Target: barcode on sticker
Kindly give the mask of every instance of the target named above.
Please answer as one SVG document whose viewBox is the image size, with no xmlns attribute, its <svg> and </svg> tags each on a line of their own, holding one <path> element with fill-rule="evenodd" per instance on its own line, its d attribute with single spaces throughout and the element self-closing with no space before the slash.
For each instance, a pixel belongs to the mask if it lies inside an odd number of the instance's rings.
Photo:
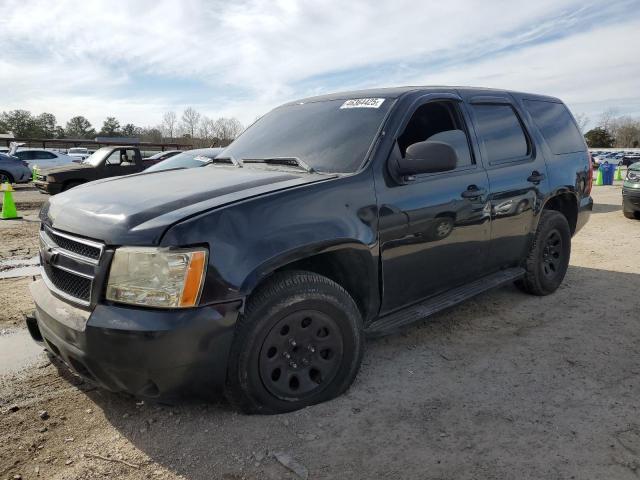
<svg viewBox="0 0 640 480">
<path fill-rule="evenodd" d="M 360 98 L 358 99 L 351 99 L 347 100 L 341 105 L 340 109 L 359 108 L 379 108 L 385 100 L 384 98 Z"/>
</svg>

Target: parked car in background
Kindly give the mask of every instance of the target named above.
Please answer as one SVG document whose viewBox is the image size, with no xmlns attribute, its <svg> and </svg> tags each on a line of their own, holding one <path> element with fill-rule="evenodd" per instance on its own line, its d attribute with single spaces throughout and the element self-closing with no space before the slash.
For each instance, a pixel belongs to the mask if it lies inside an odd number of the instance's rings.
<svg viewBox="0 0 640 480">
<path fill-rule="evenodd" d="M 632 153 L 624 156 L 621 161 L 623 165 L 628 167 L 633 164 L 637 162 L 640 162 L 640 154 Z"/>
<path fill-rule="evenodd" d="M 144 157 L 144 161 L 153 165 L 179 154 L 183 152 L 183 150 L 166 150 L 168 151 L 163 151 L 147 157 Z"/>
<path fill-rule="evenodd" d="M 143 162 L 139 148 L 131 146 L 110 146 L 101 148 L 80 163 L 72 163 L 58 167 L 39 171 L 34 185 L 43 193 L 54 194 L 67 190 L 84 183 L 99 179 L 136 173 L 143 171 L 147 165 Z"/>
<path fill-rule="evenodd" d="M 48 168 L 72 164 L 74 162 L 74 158 L 66 154 L 45 149 L 31 148 L 20 148 L 12 155 L 26 162 L 32 171 L 34 166 L 36 166 L 41 170 L 47 168 Z"/>
<path fill-rule="evenodd" d="M 499 90 L 447 87 L 406 87 L 331 94 L 288 103 L 261 117 L 206 167 L 171 170 L 101 180 L 49 198 L 41 209 L 40 250 L 42 277 L 29 286 L 37 311 L 26 322 L 33 338 L 81 376 L 109 390 L 124 391 L 156 401 L 197 393 L 209 396 L 222 389 L 235 407 L 253 413 L 284 413 L 331 399 L 348 390 L 360 367 L 366 335 L 387 335 L 494 287 L 514 282 L 524 291 L 537 296 L 552 294 L 561 285 L 569 264 L 572 236 L 586 224 L 594 204 L 590 195 L 593 175 L 583 137 L 567 107 L 557 98 Z"/>
<path fill-rule="evenodd" d="M 204 148 L 202 149 L 195 149 L 184 151 L 168 159 L 147 168 L 144 172 L 151 172 L 172 169 L 178 169 L 200 167 L 211 163 L 224 148 Z"/>
<path fill-rule="evenodd" d="M 0 153 L 0 184 L 5 182 L 14 183 L 26 183 L 30 181 L 32 177 L 32 175 L 27 163 L 15 157 Z"/>
<path fill-rule="evenodd" d="M 640 161 L 629 165 L 624 183 L 623 184 L 622 194 L 623 202 L 623 213 L 626 218 L 640 218 Z"/>
<path fill-rule="evenodd" d="M 91 155 L 91 154 L 87 148 L 81 147 L 74 147 L 68 149 L 67 154 L 72 157 L 73 157 L 75 161 L 81 161 L 85 159 Z"/>
</svg>

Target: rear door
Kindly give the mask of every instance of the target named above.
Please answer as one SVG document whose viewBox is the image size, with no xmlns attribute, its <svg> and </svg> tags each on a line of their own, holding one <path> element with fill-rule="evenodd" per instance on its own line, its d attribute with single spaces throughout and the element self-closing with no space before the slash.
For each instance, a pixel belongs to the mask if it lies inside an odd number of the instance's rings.
<svg viewBox="0 0 640 480">
<path fill-rule="evenodd" d="M 483 163 L 488 173 L 490 189 L 489 199 L 491 220 L 491 237 L 487 267 L 490 272 L 520 264 L 528 249 L 536 214 L 548 189 L 547 169 L 543 153 L 536 146 L 534 139 L 528 129 L 522 112 L 509 94 L 478 94 L 473 91 L 462 92 L 465 97 L 467 110 L 472 120 Z"/>
</svg>

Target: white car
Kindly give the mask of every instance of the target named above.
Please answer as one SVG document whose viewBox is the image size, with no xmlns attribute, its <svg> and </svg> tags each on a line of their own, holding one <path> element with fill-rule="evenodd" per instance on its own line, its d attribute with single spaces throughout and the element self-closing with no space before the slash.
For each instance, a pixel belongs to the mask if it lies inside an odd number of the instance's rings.
<svg viewBox="0 0 640 480">
<path fill-rule="evenodd" d="M 26 162 L 32 171 L 34 166 L 36 166 L 41 170 L 46 168 L 65 165 L 69 164 L 74 162 L 74 158 L 66 154 L 45 149 L 33 148 L 20 148 L 14 153 L 12 155 Z"/>
<path fill-rule="evenodd" d="M 81 147 L 72 147 L 74 148 L 69 148 L 67 151 L 67 155 L 71 156 L 72 157 L 77 161 L 81 161 L 85 159 L 91 155 L 91 154 L 87 148 Z"/>
</svg>

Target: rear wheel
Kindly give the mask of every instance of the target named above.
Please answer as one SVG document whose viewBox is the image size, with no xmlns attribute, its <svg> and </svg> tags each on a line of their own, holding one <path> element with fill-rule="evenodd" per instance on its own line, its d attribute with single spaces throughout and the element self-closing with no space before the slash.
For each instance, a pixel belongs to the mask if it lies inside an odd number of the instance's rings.
<svg viewBox="0 0 640 480">
<path fill-rule="evenodd" d="M 516 283 L 520 288 L 528 293 L 541 296 L 551 294 L 558 288 L 565 276 L 569 262 L 571 246 L 571 235 L 568 223 L 565 217 L 559 212 L 551 210 L 543 210 L 525 265 L 526 273 L 524 278 Z"/>
<path fill-rule="evenodd" d="M 12 184 L 13 182 L 14 184 L 14 179 L 12 175 L 7 172 L 3 171 L 0 171 L 0 183 L 4 183 L 7 182 Z"/>
<path fill-rule="evenodd" d="M 229 361 L 226 394 L 232 404 L 248 413 L 280 413 L 295 410 L 331 399 L 343 393 L 352 383 L 359 369 L 364 345 L 361 316 L 353 300 L 343 288 L 326 277 L 309 272 L 283 272 L 276 275 L 249 298 L 245 313 L 238 322 Z"/>
</svg>

